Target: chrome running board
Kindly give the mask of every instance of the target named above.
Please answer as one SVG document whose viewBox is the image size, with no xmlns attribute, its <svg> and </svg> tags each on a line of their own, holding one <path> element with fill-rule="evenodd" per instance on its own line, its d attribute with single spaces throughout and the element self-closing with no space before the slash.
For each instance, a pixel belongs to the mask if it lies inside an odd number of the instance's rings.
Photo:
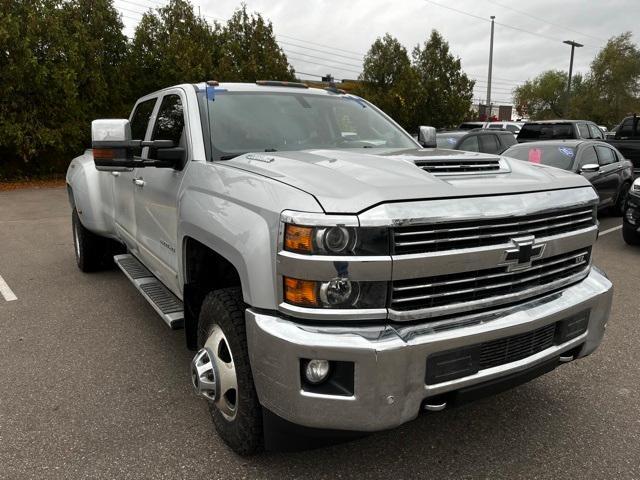
<svg viewBox="0 0 640 480">
<path fill-rule="evenodd" d="M 184 320 L 184 310 L 183 303 L 172 293 L 138 260 L 130 254 L 114 255 L 114 261 L 141 294 L 151 305 L 169 327 L 173 329 L 183 328 Z"/>
</svg>

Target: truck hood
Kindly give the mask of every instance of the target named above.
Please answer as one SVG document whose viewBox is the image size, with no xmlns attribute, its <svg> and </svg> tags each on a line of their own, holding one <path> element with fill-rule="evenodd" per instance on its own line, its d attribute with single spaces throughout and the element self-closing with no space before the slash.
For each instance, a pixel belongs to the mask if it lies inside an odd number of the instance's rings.
<svg viewBox="0 0 640 480">
<path fill-rule="evenodd" d="M 519 193 L 590 186 L 589 182 L 579 175 L 555 168 L 487 154 L 440 149 L 425 149 L 395 150 L 378 148 L 365 151 L 361 149 L 288 151 L 263 153 L 248 153 L 223 162 L 225 165 L 266 176 L 300 189 L 314 196 L 327 213 L 359 213 L 377 204 L 388 202 Z M 415 162 L 446 161 L 458 161 L 499 158 L 507 168 L 504 173 L 485 173 L 449 175 L 434 175 L 417 166 Z"/>
</svg>

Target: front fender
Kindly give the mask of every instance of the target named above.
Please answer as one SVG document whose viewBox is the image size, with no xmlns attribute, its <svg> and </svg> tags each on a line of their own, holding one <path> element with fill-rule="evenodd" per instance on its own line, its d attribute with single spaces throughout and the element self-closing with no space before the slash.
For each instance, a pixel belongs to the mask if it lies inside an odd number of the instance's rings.
<svg viewBox="0 0 640 480">
<path fill-rule="evenodd" d="M 275 309 L 277 304 L 277 293 L 275 267 L 279 225 L 281 211 L 293 208 L 304 211 L 322 212 L 320 206 L 311 195 L 275 180 L 231 167 L 209 163 L 193 162 L 182 185 L 186 186 L 179 196 L 178 233 L 183 253 L 180 257 L 180 269 L 183 285 L 185 278 L 184 246 L 186 237 L 190 237 L 205 245 L 229 261 L 236 269 L 241 279 L 244 301 L 255 308 Z"/>
<path fill-rule="evenodd" d="M 113 176 L 107 172 L 100 172 L 96 169 L 91 150 L 86 150 L 84 154 L 73 159 L 68 168 L 65 181 L 70 188 L 70 200 L 72 208 L 76 207 L 81 222 L 85 228 L 99 235 L 110 237 L 114 235 L 114 205 Z"/>
</svg>

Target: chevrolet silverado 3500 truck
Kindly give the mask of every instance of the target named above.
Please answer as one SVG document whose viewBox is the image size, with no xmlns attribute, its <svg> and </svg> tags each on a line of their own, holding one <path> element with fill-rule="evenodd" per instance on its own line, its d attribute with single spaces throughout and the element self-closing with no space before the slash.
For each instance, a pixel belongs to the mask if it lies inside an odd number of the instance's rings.
<svg viewBox="0 0 640 480">
<path fill-rule="evenodd" d="M 190 376 L 196 391 L 208 401 L 216 431 L 234 451 L 246 455 L 263 448 L 267 424 L 277 421 L 305 429 L 369 432 L 392 428 L 414 419 L 423 410 L 433 411 L 530 380 L 560 365 L 593 353 L 602 340 L 611 305 L 612 284 L 592 263 L 592 248 L 597 237 L 597 196 L 587 180 L 573 173 L 498 156 L 435 148 L 435 131 L 423 126 L 418 142 L 369 102 L 333 88 L 322 90 L 284 81 L 241 84 L 208 83 L 179 85 L 139 98 L 128 120 L 97 120 L 92 123 L 92 148 L 71 162 L 67 175 L 77 264 L 82 271 L 96 270 L 113 260 L 170 328 L 184 327 L 187 346 L 195 351 Z"/>
</svg>

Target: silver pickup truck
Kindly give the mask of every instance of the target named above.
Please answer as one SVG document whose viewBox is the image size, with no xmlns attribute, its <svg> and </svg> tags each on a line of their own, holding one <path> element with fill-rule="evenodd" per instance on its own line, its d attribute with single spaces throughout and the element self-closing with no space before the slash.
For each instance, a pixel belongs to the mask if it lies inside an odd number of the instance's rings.
<svg viewBox="0 0 640 480">
<path fill-rule="evenodd" d="M 217 432 L 236 453 L 250 454 L 264 447 L 269 428 L 366 432 L 392 428 L 414 419 L 422 411 L 435 411 L 522 383 L 593 352 L 601 342 L 612 303 L 612 284 L 592 263 L 592 249 L 598 235 L 597 194 L 584 178 L 569 172 L 492 155 L 434 148 L 436 132 L 423 126 L 418 143 L 385 114 L 365 100 L 333 88 L 321 90 L 294 83 L 219 84 L 212 82 L 174 86 L 139 99 L 128 120 L 95 120 L 92 125 L 92 149 L 72 161 L 67 174 L 77 264 L 82 271 L 94 271 L 115 262 L 170 328 L 184 327 L 187 346 L 196 352 L 191 365 L 191 379 L 197 392 L 208 401 Z"/>
</svg>

